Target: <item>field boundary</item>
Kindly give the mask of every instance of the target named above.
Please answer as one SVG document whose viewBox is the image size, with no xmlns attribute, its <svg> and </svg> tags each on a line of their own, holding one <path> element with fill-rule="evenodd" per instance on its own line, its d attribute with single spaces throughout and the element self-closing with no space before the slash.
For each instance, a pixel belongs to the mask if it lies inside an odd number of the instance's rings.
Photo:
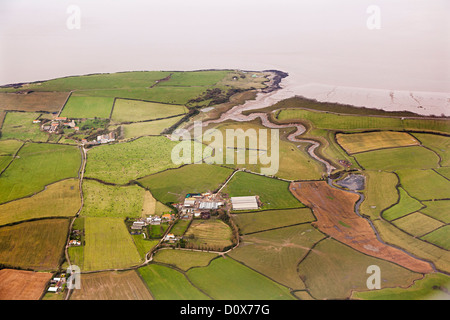
<svg viewBox="0 0 450 320">
<path fill-rule="evenodd" d="M 273 231 L 282 229 L 287 228 L 304 225 L 309 224 L 310 224 L 317 221 L 317 219 L 314 214 L 314 216 L 315 220 L 311 221 L 303 222 L 289 225 L 267 229 L 246 233 L 240 233 L 241 236 L 246 236 L 255 234 L 260 233 Z"/>
<path fill-rule="evenodd" d="M 118 89 L 90 89 L 86 90 L 76 90 L 72 91 L 81 95 L 76 95 L 76 97 L 99 97 L 110 98 L 126 100 L 133 101 L 146 102 L 162 104 L 169 105 L 183 106 L 189 109 L 185 104 L 181 104 L 164 102 L 149 100 L 139 99 L 125 98 L 114 96 L 96 95 L 90 96 L 92 95 L 82 95 L 82 92 L 87 91 L 115 91 Z M 150 89 L 147 87 L 135 87 L 130 90 L 139 89 Z M 169 88 L 171 87 L 167 86 L 165 87 Z"/>
<path fill-rule="evenodd" d="M 362 133 L 367 131 L 371 132 L 382 131 L 388 131 L 409 132 L 416 133 L 435 134 L 443 136 L 450 137 L 450 133 L 442 131 L 430 129 L 431 130 L 417 129 L 406 129 L 403 125 L 402 128 L 398 127 L 389 127 L 382 129 L 359 128 L 347 129 L 318 128 L 313 125 L 313 123 L 309 124 L 314 127 L 318 129 L 329 130 L 333 130 L 340 131 L 346 134 L 358 133 Z M 311 121 L 307 120 L 301 119 L 293 119 L 280 120 L 278 117 L 279 113 L 284 110 L 295 110 L 302 109 L 306 111 L 313 112 L 325 113 L 329 114 L 329 112 L 324 112 L 313 110 L 309 110 L 302 108 L 285 108 L 275 109 L 273 113 L 270 113 L 270 116 L 273 117 L 275 123 L 280 124 L 286 124 L 299 123 L 303 125 Z M 450 123 L 450 118 L 437 118 L 415 117 L 410 118 L 406 117 L 400 117 L 384 116 L 381 118 L 402 118 L 405 120 L 422 120 L 426 121 L 428 120 L 449 121 Z M 381 116 L 367 115 L 356 115 L 334 114 L 339 115 L 358 117 L 371 117 L 378 118 Z M 255 113 L 261 109 L 256 109 L 248 114 Z"/>
<path fill-rule="evenodd" d="M 64 103 L 57 114 L 58 118 L 62 112 L 68 101 L 72 95 L 72 93 L 75 91 L 71 90 L 73 91 L 70 91 Z"/>
<path fill-rule="evenodd" d="M 226 258 L 230 259 L 236 262 L 253 271 L 264 277 L 277 284 L 280 286 L 281 286 L 288 289 L 291 296 L 295 298 L 295 300 L 299 300 L 293 293 L 293 288 L 291 288 L 279 282 L 255 269 L 249 266 L 243 262 L 236 259 L 228 255 L 226 255 Z M 299 279 L 303 282 L 304 284 L 303 280 Z M 306 288 L 306 283 L 305 286 Z"/>
<path fill-rule="evenodd" d="M 16 140 L 22 142 L 22 144 L 16 151 L 14 155 L 13 155 L 11 160 L 5 168 L 0 172 L 0 176 L 5 172 L 16 158 L 19 152 L 23 147 L 23 146 L 27 143 L 20 140 Z"/>
<path fill-rule="evenodd" d="M 162 118 L 157 118 L 153 119 L 136 121 L 132 122 L 126 121 L 128 122 L 122 122 L 114 123 L 113 126 L 128 125 L 139 123 L 143 123 L 154 122 L 158 121 L 165 120 L 178 117 L 184 116 L 188 113 L 181 113 L 183 114 L 178 114 Z"/>
</svg>

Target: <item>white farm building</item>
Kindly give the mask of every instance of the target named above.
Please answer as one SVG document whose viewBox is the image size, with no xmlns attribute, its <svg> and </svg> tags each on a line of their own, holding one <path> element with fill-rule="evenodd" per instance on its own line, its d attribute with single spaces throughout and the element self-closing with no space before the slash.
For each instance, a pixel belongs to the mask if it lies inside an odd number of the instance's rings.
<svg viewBox="0 0 450 320">
<path fill-rule="evenodd" d="M 256 196 L 246 196 L 244 197 L 233 197 L 231 198 L 232 208 L 234 210 L 254 210 L 259 209 L 257 198 Z"/>
</svg>

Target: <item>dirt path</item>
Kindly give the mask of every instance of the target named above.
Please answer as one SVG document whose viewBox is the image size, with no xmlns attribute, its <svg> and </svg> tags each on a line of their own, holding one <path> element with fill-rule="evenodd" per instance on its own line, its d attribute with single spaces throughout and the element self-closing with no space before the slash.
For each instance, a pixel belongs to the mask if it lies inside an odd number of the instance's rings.
<svg viewBox="0 0 450 320">
<path fill-rule="evenodd" d="M 79 173 L 79 189 L 81 201 L 80 209 L 79 210 L 76 214 L 69 227 L 69 233 L 65 249 L 65 254 L 66 260 L 69 266 L 71 266 L 72 265 L 70 259 L 69 253 L 68 252 L 70 237 L 72 231 L 73 225 L 75 221 L 78 217 L 82 210 L 84 206 L 84 199 L 82 189 L 82 183 L 83 181 L 86 164 L 87 158 L 87 150 L 83 147 L 85 146 L 81 146 L 80 148 L 82 155 L 82 164 Z M 70 296 L 71 290 L 72 289 L 68 289 L 64 300 L 68 300 Z"/>
</svg>

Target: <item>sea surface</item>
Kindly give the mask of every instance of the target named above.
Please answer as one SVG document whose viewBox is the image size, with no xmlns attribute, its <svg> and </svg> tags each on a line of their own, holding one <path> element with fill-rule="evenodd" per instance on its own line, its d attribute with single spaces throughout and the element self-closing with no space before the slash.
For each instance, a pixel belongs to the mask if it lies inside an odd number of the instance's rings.
<svg viewBox="0 0 450 320">
<path fill-rule="evenodd" d="M 280 70 L 290 74 L 280 85 L 284 88 L 266 100 L 271 103 L 295 95 L 326 101 L 338 102 L 388 110 L 407 110 L 426 115 L 450 115 L 450 1 L 446 0 L 133 0 L 126 1 L 111 0 L 0 0 L 0 85 L 43 80 L 72 75 L 145 70 L 192 70 L 207 69 Z"/>
</svg>

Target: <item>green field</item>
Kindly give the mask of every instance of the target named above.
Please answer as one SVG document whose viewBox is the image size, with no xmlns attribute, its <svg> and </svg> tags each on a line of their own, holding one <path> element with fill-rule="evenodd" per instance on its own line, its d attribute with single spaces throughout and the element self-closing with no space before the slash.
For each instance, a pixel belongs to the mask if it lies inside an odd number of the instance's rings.
<svg viewBox="0 0 450 320">
<path fill-rule="evenodd" d="M 143 233 L 138 235 L 132 235 L 135 244 L 140 255 L 143 260 L 147 259 L 146 258 L 147 253 L 151 251 L 159 242 L 159 240 L 146 239 L 143 237 Z"/>
<path fill-rule="evenodd" d="M 304 205 L 297 200 L 289 191 L 289 183 L 284 181 L 245 172 L 237 172 L 222 191 L 222 192 L 227 194 L 231 197 L 248 196 L 253 196 L 258 195 L 262 203 L 262 209 L 286 209 L 304 207 Z"/>
<path fill-rule="evenodd" d="M 172 227 L 171 232 L 172 233 L 176 236 L 183 236 L 186 231 L 188 227 L 191 222 L 191 220 L 186 220 L 178 219 Z"/>
<path fill-rule="evenodd" d="M 156 83 L 154 82 L 168 76 L 171 72 L 151 71 L 146 71 L 144 72 L 122 72 L 107 74 L 97 74 L 66 77 L 25 85 L 28 90 L 41 91 L 64 91 L 68 92 L 74 90 L 109 89 L 119 88 L 130 89 L 135 88 L 148 87 Z M 13 92 L 23 90 L 23 88 L 2 88 L 0 91 L 9 92 Z"/>
<path fill-rule="evenodd" d="M 309 208 L 302 208 L 298 209 L 278 210 L 271 210 L 256 212 L 233 214 L 233 219 L 236 223 L 241 234 L 247 234 L 271 229 L 278 228 L 315 221 L 316 220 L 312 212 Z"/>
<path fill-rule="evenodd" d="M 6 169 L 9 164 L 13 159 L 13 156 L 0 156 L 0 172 L 1 172 Z"/>
<path fill-rule="evenodd" d="M 224 251 L 225 248 L 229 248 L 233 245 L 232 238 L 232 230 L 228 225 L 219 219 L 211 219 L 207 220 L 193 220 L 186 232 L 184 237 L 187 241 L 186 247 L 196 249 L 216 251 Z"/>
<path fill-rule="evenodd" d="M 211 260 L 218 256 L 216 253 L 204 252 L 193 251 L 183 250 L 173 250 L 170 249 L 166 250 L 160 250 L 155 254 L 154 259 L 155 262 L 171 265 L 182 270 L 186 271 L 194 267 L 205 267 L 209 264 Z"/>
<path fill-rule="evenodd" d="M 176 72 L 172 74 L 169 80 L 159 83 L 158 86 L 212 86 L 223 79 L 231 71 L 227 70 L 214 70 L 210 71 L 204 71 L 182 72 Z"/>
<path fill-rule="evenodd" d="M 365 171 L 366 181 L 366 188 L 364 192 L 365 198 L 360 208 L 362 213 L 369 216 L 372 219 L 378 219 L 383 210 L 395 204 L 399 197 L 396 187 L 399 181 L 397 176 L 395 173 L 374 171 Z"/>
<path fill-rule="evenodd" d="M 68 252 L 71 264 L 74 265 L 78 266 L 82 271 L 84 268 L 84 247 L 82 246 L 73 246 L 75 247 L 70 247 L 68 248 Z"/>
<path fill-rule="evenodd" d="M 206 91 L 207 87 L 197 86 L 199 87 L 159 87 L 158 86 L 151 88 L 116 89 L 97 89 L 76 92 L 72 94 L 72 97 L 94 97 L 117 98 L 136 100 L 140 100 L 179 105 L 187 105 L 190 100 L 195 99 L 200 96 Z"/>
<path fill-rule="evenodd" d="M 216 190 L 220 185 L 226 181 L 233 171 L 231 169 L 213 165 L 201 164 L 189 165 L 173 170 L 169 170 L 143 178 L 137 181 L 146 188 L 149 189 L 155 198 L 162 203 L 172 203 L 183 200 L 187 193 L 201 193 Z"/>
<path fill-rule="evenodd" d="M 268 130 L 263 126 L 255 121 L 243 123 L 238 122 L 226 123 L 213 128 L 220 131 L 223 137 L 223 144 L 213 140 L 213 148 L 223 150 L 223 156 L 220 160 L 225 166 L 242 169 L 257 173 L 263 173 L 262 169 L 267 169 L 271 168 L 278 170 L 271 175 L 284 179 L 295 180 L 311 180 L 320 179 L 324 173 L 325 169 L 322 164 L 309 156 L 307 152 L 308 144 L 292 143 L 283 138 L 290 130 L 286 129 L 280 132 L 280 138 L 278 142 L 278 146 L 274 145 L 272 151 L 272 142 L 270 137 L 271 133 L 267 131 L 268 137 L 267 143 L 262 139 L 260 130 Z M 260 161 L 262 156 L 268 157 L 271 163 L 265 164 Z M 252 164 L 250 160 L 251 149 L 254 151 L 256 160 Z M 233 140 L 232 133 L 234 132 L 237 137 L 237 142 Z M 245 140 L 240 137 L 249 136 Z M 204 142 L 210 145 L 210 140 Z M 253 144 L 249 140 L 256 142 Z M 241 141 L 245 142 L 241 145 Z"/>
<path fill-rule="evenodd" d="M 85 219 L 85 240 L 86 244 L 84 250 L 84 271 L 88 271 L 110 269 L 120 269 L 138 265 L 142 260 L 130 234 L 125 225 L 123 219 L 119 218 L 105 218 L 89 217 Z"/>
<path fill-rule="evenodd" d="M 381 271 L 381 288 L 385 288 L 408 285 L 412 284 L 413 281 L 422 277 L 422 275 L 410 271 L 395 264 L 368 256 L 357 251 L 332 239 L 327 239 L 320 242 L 299 265 L 298 272 L 308 288 L 311 295 L 317 299 L 345 299 L 351 296 L 353 290 L 366 290 L 367 286 L 366 282 L 369 276 L 367 273 L 367 268 L 372 265 L 377 265 Z"/>
<path fill-rule="evenodd" d="M 1 140 L 0 143 L 0 156 L 14 156 L 15 154 L 23 144 L 23 142 L 15 140 Z"/>
<path fill-rule="evenodd" d="M 46 142 L 48 138 L 48 134 L 40 130 L 40 124 L 34 124 L 33 120 L 37 119 L 42 114 L 38 113 L 12 112 L 7 112 L 1 130 L 1 140 L 16 139 L 26 141 Z"/>
<path fill-rule="evenodd" d="M 450 120 L 444 119 L 404 119 L 397 117 L 384 117 L 357 115 L 342 115 L 317 111 L 311 111 L 300 109 L 285 109 L 278 112 L 275 117 L 279 120 L 287 122 L 293 120 L 297 120 L 311 124 L 315 127 L 321 129 L 345 130 L 354 131 L 361 131 L 370 129 L 381 130 L 395 130 L 399 131 L 406 130 L 414 130 L 450 133 Z"/>
<path fill-rule="evenodd" d="M 342 160 L 346 161 L 351 164 L 349 169 L 361 169 L 352 157 L 347 154 L 344 150 L 335 140 L 335 132 L 331 130 L 311 128 L 301 137 L 307 139 L 311 139 L 320 143 L 320 147 L 315 150 L 316 154 L 326 159 L 327 159 L 337 168 L 345 169 L 337 160 Z"/>
<path fill-rule="evenodd" d="M 402 169 L 422 169 L 437 168 L 439 163 L 439 158 L 434 152 L 419 146 L 414 146 L 410 147 L 406 147 L 390 149 L 387 149 L 372 151 L 356 154 L 355 157 L 361 166 L 368 170 L 381 170 L 390 171 Z"/>
<path fill-rule="evenodd" d="M 0 205 L 0 225 L 3 225 L 26 220 L 51 217 L 68 217 L 75 216 L 81 206 L 81 202 L 79 190 L 78 180 L 72 179 L 67 179 L 47 186 L 45 190 L 36 194 L 32 197 L 17 200 Z"/>
<path fill-rule="evenodd" d="M 178 117 L 174 117 L 166 119 L 144 122 L 140 122 L 128 124 L 121 125 L 123 132 L 123 139 L 132 139 L 138 137 L 154 135 L 160 135 L 166 129 L 170 127 L 175 124 L 183 118 L 183 115 Z M 112 126 L 108 129 L 113 130 L 119 126 Z"/>
<path fill-rule="evenodd" d="M 450 167 L 443 167 L 436 169 L 437 172 L 443 176 L 450 180 Z"/>
<path fill-rule="evenodd" d="M 450 166 L 450 137 L 430 134 L 414 133 L 413 135 L 426 147 L 431 149 L 440 155 L 441 159 L 441 166 Z"/>
<path fill-rule="evenodd" d="M 9 201 L 32 195 L 43 190 L 45 186 L 54 182 L 68 178 L 76 177 L 81 164 L 81 154 L 77 147 L 62 145 L 34 143 L 27 143 L 20 151 L 17 156 L 8 168 L 4 171 L 0 177 L 0 204 Z"/>
<path fill-rule="evenodd" d="M 424 206 L 417 200 L 413 198 L 402 188 L 398 188 L 400 196 L 399 202 L 393 206 L 389 208 L 382 213 L 382 216 L 386 219 L 390 221 L 404 216 L 411 213 L 421 210 Z"/>
<path fill-rule="evenodd" d="M 397 172 L 400 178 L 400 182 L 405 189 L 413 197 L 420 200 L 447 199 L 450 199 L 450 181 L 446 179 L 434 171 L 430 170 L 406 169 L 408 170 L 398 170 Z"/>
<path fill-rule="evenodd" d="M 182 273 L 168 267 L 154 264 L 151 264 L 138 269 L 138 271 L 148 287 L 153 297 L 157 300 L 209 300 L 209 297 L 204 294 L 191 284 Z"/>
<path fill-rule="evenodd" d="M 169 226 L 168 224 L 162 224 L 160 225 L 150 225 L 146 228 L 148 228 L 148 235 L 149 239 L 161 239 L 164 234 L 167 230 Z"/>
<path fill-rule="evenodd" d="M 93 180 L 84 179 L 83 183 L 84 205 L 81 215 L 88 217 L 119 217 L 123 218 L 130 217 L 141 217 L 143 208 L 145 190 L 137 186 L 129 186 L 123 187 L 107 185 Z"/>
<path fill-rule="evenodd" d="M 109 182 L 121 184 L 167 169 L 177 167 L 171 159 L 172 148 L 178 144 L 164 137 L 143 137 L 128 143 L 124 143 L 99 146 L 89 150 L 86 168 L 86 177 L 94 178 Z"/>
<path fill-rule="evenodd" d="M 154 214 L 160 216 L 163 214 L 168 213 L 172 213 L 173 209 L 163 204 L 155 199 L 151 193 L 147 190 L 145 193 L 144 197 L 144 201 L 143 205 L 142 214 L 143 217 L 147 216 L 154 215 Z"/>
<path fill-rule="evenodd" d="M 425 240 L 447 250 L 450 250 L 450 239 L 449 235 L 450 229 L 450 225 L 446 225 L 422 237 L 421 239 Z"/>
<path fill-rule="evenodd" d="M 61 116 L 64 117 L 80 119 L 87 118 L 109 118 L 112 108 L 114 102 L 114 98 L 102 97 L 91 97 L 75 96 L 71 96 L 64 107 Z"/>
<path fill-rule="evenodd" d="M 274 282 L 268 278 L 260 274 L 229 258 L 216 258 L 206 267 L 191 268 L 187 273 L 187 276 L 194 285 L 206 293 L 214 299 L 221 300 L 292 300 L 295 298 L 290 294 L 288 289 Z"/>
<path fill-rule="evenodd" d="M 389 222 L 382 220 L 377 220 L 372 222 L 383 240 L 383 241 L 405 250 L 415 256 L 433 262 L 437 270 L 443 271 L 448 273 L 450 270 L 450 253 L 448 250 L 442 249 L 432 244 L 419 239 L 415 238 L 399 229 Z"/>
<path fill-rule="evenodd" d="M 410 214 L 394 221 L 394 224 L 401 229 L 414 236 L 419 237 L 432 231 L 444 225 L 443 223 L 419 212 L 414 213 Z"/>
<path fill-rule="evenodd" d="M 242 236 L 243 243 L 236 249 L 229 253 L 232 258 L 240 261 L 251 268 L 292 289 L 301 290 L 306 288 L 298 273 L 297 268 L 300 261 L 309 251 L 312 246 L 325 237 L 324 235 L 311 226 L 311 224 L 305 224 L 296 226 L 288 227 Z"/>
<path fill-rule="evenodd" d="M 277 113 L 276 118 L 281 121 L 297 120 L 305 121 L 310 123 L 315 127 L 321 129 L 349 130 L 380 129 L 386 129 L 401 128 L 402 124 L 401 120 L 397 118 L 365 117 L 364 116 L 344 115 L 331 114 L 324 112 L 310 111 L 299 109 L 284 109 Z"/>
<path fill-rule="evenodd" d="M 236 70 L 227 73 L 223 79 L 219 82 L 217 84 L 218 87 L 227 87 L 238 88 L 247 90 L 251 89 L 266 88 L 266 82 L 269 80 L 265 77 L 269 74 L 262 72 L 247 72 Z"/>
<path fill-rule="evenodd" d="M 23 142 L 16 140 L 0 140 L 0 174 L 9 165 L 16 153 L 23 144 Z"/>
<path fill-rule="evenodd" d="M 450 298 L 449 292 L 450 286 L 450 276 L 438 273 L 425 275 L 424 278 L 417 281 L 409 288 L 387 288 L 378 290 L 359 292 L 354 292 L 351 298 L 369 300 L 414 300 L 449 300 Z"/>
<path fill-rule="evenodd" d="M 423 204 L 427 207 L 422 209 L 421 208 L 421 212 L 431 217 L 441 221 L 447 224 L 450 223 L 450 200 L 445 200 L 441 201 L 424 201 Z"/>
<path fill-rule="evenodd" d="M 142 101 L 134 100 L 116 99 L 112 115 L 111 120 L 117 123 L 130 122 L 138 122 L 148 120 L 152 120 L 165 118 L 187 113 L 187 108 L 183 106 Z"/>
<path fill-rule="evenodd" d="M 55 270 L 57 269 L 61 261 L 68 233 L 69 219 L 47 219 L 21 223 L 16 225 L 3 227 L 0 228 L 0 264 L 13 267 L 19 267 L 25 269 L 31 269 L 40 271 Z"/>
</svg>

